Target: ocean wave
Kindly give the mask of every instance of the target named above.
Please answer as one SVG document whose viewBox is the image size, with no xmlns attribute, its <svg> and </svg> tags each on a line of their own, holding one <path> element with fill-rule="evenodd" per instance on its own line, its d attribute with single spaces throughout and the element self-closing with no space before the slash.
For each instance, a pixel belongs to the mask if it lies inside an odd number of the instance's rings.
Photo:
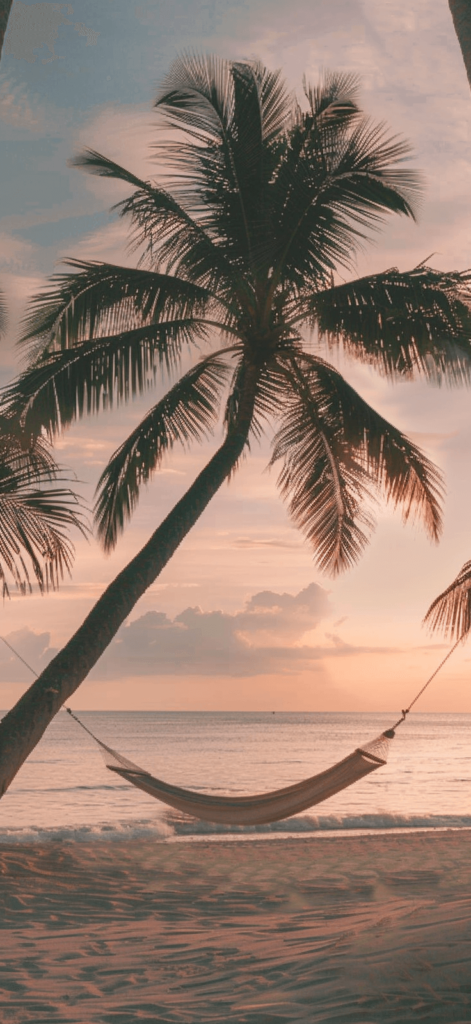
<svg viewBox="0 0 471 1024">
<path fill-rule="evenodd" d="M 165 840 L 171 838 L 174 833 L 172 827 L 164 820 L 132 820 L 116 822 L 104 822 L 93 825 L 79 824 L 73 824 L 56 827 L 33 826 L 0 828 L 0 845 L 19 844 L 31 844 L 49 842 L 65 842 L 69 841 L 87 843 L 97 840 L 119 840 L 152 837 L 158 840 Z"/>
<path fill-rule="evenodd" d="M 187 818 L 171 812 L 164 817 L 153 819 L 132 819 L 116 822 L 102 822 L 94 825 L 74 824 L 58 827 L 46 827 L 36 826 L 0 828 L 0 844 L 22 843 L 65 842 L 69 841 L 87 843 L 98 840 L 116 841 L 139 838 L 153 838 L 159 841 L 170 841 L 212 838 L 235 838 L 239 840 L 269 837 L 287 837 L 348 834 L 385 833 L 396 830 L 412 833 L 417 830 L 448 830 L 471 829 L 471 814 L 458 815 L 404 814 L 304 815 L 266 825 L 250 826 L 225 826 Z"/>
<path fill-rule="evenodd" d="M 167 821 L 172 825 L 176 836 L 224 834 L 261 834 L 287 833 L 294 834 L 361 831 L 365 832 L 376 831 L 428 829 L 444 829 L 471 828 L 471 814 L 461 815 L 402 814 L 379 813 L 374 814 L 330 815 L 302 815 L 270 824 L 254 826 L 226 826 L 175 816 L 168 816 Z"/>
</svg>

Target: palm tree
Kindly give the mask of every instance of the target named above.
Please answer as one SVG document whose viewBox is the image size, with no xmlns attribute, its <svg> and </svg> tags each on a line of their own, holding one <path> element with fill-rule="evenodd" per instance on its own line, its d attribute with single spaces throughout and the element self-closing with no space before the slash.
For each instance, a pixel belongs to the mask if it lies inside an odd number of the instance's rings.
<svg viewBox="0 0 471 1024">
<path fill-rule="evenodd" d="M 84 534 L 85 529 L 77 498 L 69 488 L 44 486 L 62 477 L 45 438 L 25 431 L 12 416 L 0 416 L 0 584 L 4 597 L 8 595 L 13 584 L 22 594 L 32 590 L 32 578 L 42 592 L 56 588 L 65 572 L 70 572 L 72 566 L 73 546 L 67 536 L 68 527 L 75 526 Z M 6 303 L 0 291 L 0 337 L 5 332 L 7 325 Z"/>
<path fill-rule="evenodd" d="M 469 274 L 437 272 L 423 265 L 406 274 L 395 269 L 346 283 L 335 282 L 336 268 L 349 268 L 369 233 L 390 212 L 410 217 L 421 186 L 417 174 L 400 166 L 410 147 L 361 115 L 356 98 L 357 81 L 350 76 L 329 74 L 317 89 L 306 85 L 303 108 L 288 92 L 281 76 L 258 64 L 189 56 L 177 60 L 156 101 L 166 133 L 156 151 L 167 169 L 164 183 L 144 181 L 92 150 L 74 162 L 92 173 L 122 181 L 133 191 L 120 205 L 121 214 L 130 218 L 141 259 L 136 269 L 95 262 L 67 261 L 71 271 L 54 277 L 51 289 L 35 298 L 26 320 L 24 344 L 32 346 L 30 367 L 4 393 L 5 408 L 34 435 L 45 429 L 52 437 L 85 412 L 94 412 L 143 392 L 160 370 L 178 378 L 116 452 L 101 477 L 96 510 L 98 533 L 105 547 L 112 548 L 135 506 L 141 489 L 173 446 L 200 440 L 216 428 L 222 414 L 224 440 L 203 470 L 146 544 L 106 590 L 77 632 L 0 724 L 0 794 L 5 789 L 58 710 L 83 681 L 146 589 L 150 586 L 263 427 L 277 420 L 271 462 L 281 464 L 280 485 L 293 519 L 310 540 L 320 568 L 335 573 L 355 563 L 373 526 L 370 496 L 379 491 L 408 518 L 418 516 L 433 539 L 439 535 L 441 479 L 437 471 L 408 438 L 373 410 L 320 353 L 320 343 L 339 347 L 394 380 L 421 374 L 431 381 L 469 381 Z M 191 368 L 178 377 L 181 357 L 200 353 Z M 302 328 L 313 340 L 304 342 Z"/>
</svg>

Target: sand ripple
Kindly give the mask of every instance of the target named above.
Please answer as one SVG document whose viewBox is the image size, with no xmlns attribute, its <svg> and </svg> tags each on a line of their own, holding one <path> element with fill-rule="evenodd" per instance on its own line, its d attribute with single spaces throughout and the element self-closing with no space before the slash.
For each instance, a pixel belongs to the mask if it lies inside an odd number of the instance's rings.
<svg viewBox="0 0 471 1024">
<path fill-rule="evenodd" d="M 464 1024 L 471 1020 L 471 875 L 468 832 L 454 833 L 222 843 L 167 844 L 155 841 L 68 843 L 0 848 L 0 1021 L 16 1024 L 32 1021 L 50 1024 L 133 1024 L 140 1021 L 179 1024 L 230 1022 L 241 1024 L 276 1024 L 300 1021 L 330 1024 L 400 1024 L 423 1021 L 439 1024 Z"/>
</svg>

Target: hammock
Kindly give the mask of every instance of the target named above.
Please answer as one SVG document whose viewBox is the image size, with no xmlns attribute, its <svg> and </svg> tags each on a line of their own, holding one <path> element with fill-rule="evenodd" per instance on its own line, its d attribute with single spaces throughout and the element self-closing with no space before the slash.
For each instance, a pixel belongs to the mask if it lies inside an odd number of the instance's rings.
<svg viewBox="0 0 471 1024">
<path fill-rule="evenodd" d="M 105 759 L 106 767 L 149 795 L 176 809 L 205 821 L 233 825 L 247 825 L 266 824 L 288 818 L 328 799 L 386 764 L 391 741 L 394 737 L 396 728 L 404 721 L 410 710 L 464 637 L 460 637 L 429 678 L 395 724 L 372 741 L 361 747 L 323 772 L 288 787 L 256 795 L 236 797 L 216 796 L 178 787 L 158 779 L 99 740 L 70 709 L 65 709 L 71 716 L 98 744 Z"/>
<path fill-rule="evenodd" d="M 288 818 L 325 800 L 386 764 L 390 742 L 394 735 L 393 730 L 389 730 L 323 772 L 293 785 L 266 793 L 240 797 L 216 796 L 178 787 L 157 778 L 102 742 L 67 708 L 68 712 L 83 729 L 90 734 L 100 748 L 105 760 L 106 767 L 149 795 L 176 809 L 205 821 L 233 825 L 246 825 L 265 824 Z"/>
<path fill-rule="evenodd" d="M 406 718 L 410 710 L 463 639 L 463 633 L 449 651 L 392 728 L 387 730 L 374 740 L 361 747 L 323 772 L 288 787 L 256 795 L 236 797 L 216 796 L 174 786 L 155 777 L 104 743 L 67 707 L 67 712 L 98 744 L 105 759 L 106 767 L 149 795 L 176 809 L 205 821 L 233 825 L 245 825 L 266 824 L 288 818 L 328 799 L 386 764 L 390 743 L 395 734 L 395 730 Z M 5 638 L 0 638 L 21 661 L 36 675 L 35 670 L 31 668 Z"/>
</svg>

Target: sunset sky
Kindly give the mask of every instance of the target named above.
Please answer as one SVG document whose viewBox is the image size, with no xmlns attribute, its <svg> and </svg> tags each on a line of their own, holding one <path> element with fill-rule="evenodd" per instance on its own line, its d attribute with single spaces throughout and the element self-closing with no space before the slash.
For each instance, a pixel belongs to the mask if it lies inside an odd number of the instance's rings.
<svg viewBox="0 0 471 1024">
<path fill-rule="evenodd" d="M 363 110 L 411 140 L 415 166 L 423 171 L 427 185 L 418 223 L 393 218 L 358 261 L 357 274 L 397 267 L 406 271 L 425 259 L 438 269 L 459 270 L 471 267 L 471 96 L 446 0 L 216 0 L 77 0 L 71 4 L 14 2 L 0 73 L 2 184 L 0 194 L 0 278 L 11 312 L 11 331 L 1 350 L 2 382 L 10 380 L 20 365 L 14 341 L 24 304 L 65 256 L 133 262 L 126 249 L 127 225 L 108 210 L 125 193 L 121 186 L 89 177 L 66 163 L 83 146 L 95 148 L 149 179 L 160 170 L 151 152 L 157 118 L 152 106 L 155 90 L 177 52 L 189 48 L 237 59 L 258 57 L 272 68 L 281 67 L 292 87 L 301 90 L 302 74 L 315 81 L 323 68 L 359 72 Z M 379 507 L 377 531 L 358 567 L 334 581 L 318 573 L 308 546 L 290 523 L 276 487 L 276 471 L 267 471 L 269 440 L 254 448 L 236 477 L 222 490 L 73 700 L 75 708 L 330 710 L 395 710 L 407 703 L 447 650 L 439 637 L 431 638 L 420 624 L 427 607 L 471 555 L 471 395 L 465 390 L 433 389 L 420 382 L 391 386 L 368 369 L 345 361 L 339 364 L 350 382 L 380 412 L 412 437 L 443 470 L 446 478 L 445 530 L 439 546 L 432 546 L 417 526 L 404 526 L 399 515 Z M 73 577 L 55 595 L 13 598 L 2 606 L 1 631 L 38 672 L 79 624 L 104 587 L 138 549 L 195 476 L 217 444 L 217 438 L 206 446 L 174 451 L 141 500 L 137 513 L 111 557 L 105 557 L 96 542 L 77 539 Z M 82 421 L 57 442 L 58 459 L 79 478 L 78 490 L 89 502 L 105 461 L 155 399 L 153 395 L 110 414 Z M 471 646 L 460 649 L 420 705 L 421 710 L 471 711 Z M 30 681 L 27 670 L 0 647 L 0 709 L 11 705 Z"/>
</svg>

